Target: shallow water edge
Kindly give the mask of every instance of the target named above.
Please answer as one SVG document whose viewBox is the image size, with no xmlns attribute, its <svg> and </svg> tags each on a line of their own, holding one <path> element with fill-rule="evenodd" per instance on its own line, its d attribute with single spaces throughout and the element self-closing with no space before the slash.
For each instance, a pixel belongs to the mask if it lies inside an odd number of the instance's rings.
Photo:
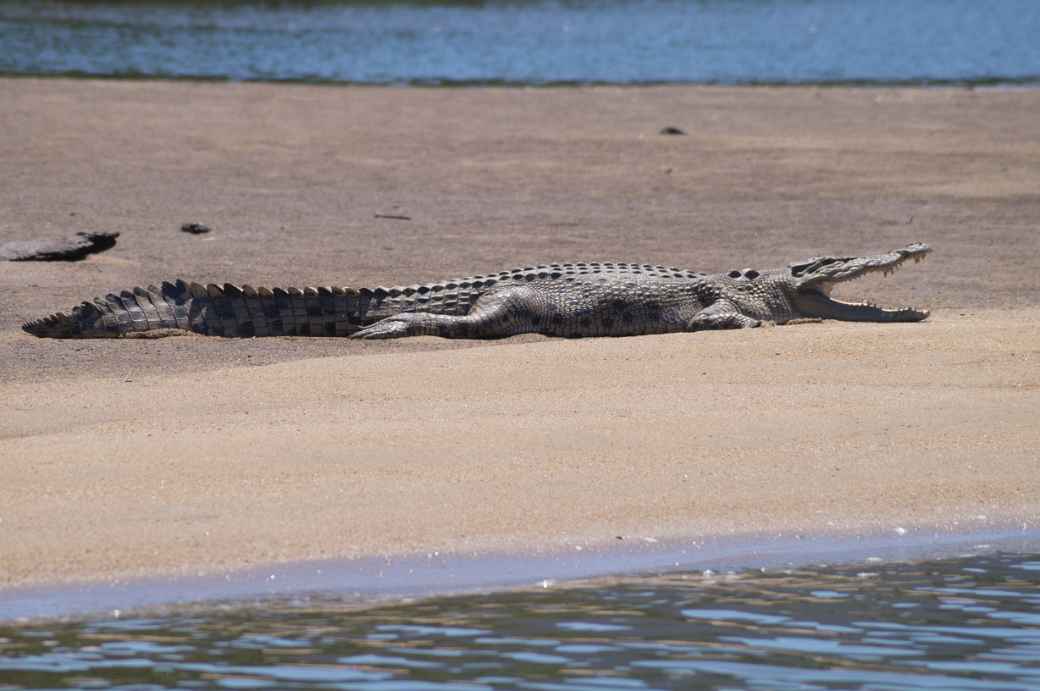
<svg viewBox="0 0 1040 691">
<path fill-rule="evenodd" d="M 108 582 L 16 587 L 0 591 L 0 621 L 24 622 L 35 619 L 71 618 L 102 614 L 117 617 L 134 610 L 217 604 L 256 605 L 258 600 L 318 594 L 356 601 L 358 605 L 374 605 L 392 600 L 554 585 L 566 581 L 679 571 L 732 571 L 756 568 L 796 568 L 810 565 L 892 561 L 902 562 L 1004 552 L 1040 552 L 1040 527 L 1022 519 L 999 521 L 979 517 L 974 526 L 895 528 L 867 532 L 836 534 L 743 534 L 663 540 L 644 538 L 600 546 L 576 546 L 531 552 L 432 553 L 290 562 L 195 576 L 163 576 Z"/>
</svg>

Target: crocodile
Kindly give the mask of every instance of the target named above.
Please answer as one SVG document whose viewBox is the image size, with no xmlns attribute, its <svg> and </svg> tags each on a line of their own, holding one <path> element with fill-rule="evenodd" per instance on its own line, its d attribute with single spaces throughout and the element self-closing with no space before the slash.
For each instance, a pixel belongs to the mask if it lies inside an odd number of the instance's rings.
<svg viewBox="0 0 1040 691">
<path fill-rule="evenodd" d="M 876 272 L 890 273 L 908 260 L 921 261 L 931 250 L 926 244 L 916 243 L 882 254 L 862 257 L 822 256 L 791 263 L 779 269 L 759 271 L 749 268 L 714 274 L 649 264 L 602 262 L 553 263 L 410 286 L 364 288 L 334 287 L 273 289 L 176 281 L 109 294 L 84 302 L 67 313 L 57 313 L 22 325 L 24 330 L 39 337 L 80 338 L 164 335 L 187 332 L 228 337 L 290 336 L 347 336 L 364 340 L 426 335 L 454 338 L 499 338 L 528 332 L 563 337 L 626 336 L 703 330 L 756 327 L 767 322 L 781 324 L 800 319 L 888 322 L 915 322 L 927 319 L 929 311 L 910 307 L 891 309 L 864 302 L 846 302 L 830 297 L 832 286 Z"/>
</svg>

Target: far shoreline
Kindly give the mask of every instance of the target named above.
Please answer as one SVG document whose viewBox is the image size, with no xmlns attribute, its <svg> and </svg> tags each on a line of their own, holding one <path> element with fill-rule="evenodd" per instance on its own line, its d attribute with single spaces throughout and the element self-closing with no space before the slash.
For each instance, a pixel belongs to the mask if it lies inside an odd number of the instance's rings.
<svg viewBox="0 0 1040 691">
<path fill-rule="evenodd" d="M 1005 90 L 1040 90 L 1040 75 L 1018 77 L 938 78 L 878 80 L 868 79 L 784 81 L 756 80 L 713 81 L 651 80 L 621 82 L 604 80 L 564 80 L 532 81 L 501 79 L 415 79 L 411 80 L 359 81 L 315 78 L 240 78 L 220 76 L 141 73 L 100 74 L 81 71 L 69 71 L 41 73 L 0 71 L 0 79 L 21 80 L 58 80 L 138 83 L 231 84 L 251 84 L 280 87 L 284 86 L 395 89 L 471 90 L 475 89 L 538 90 L 591 89 L 607 88 L 626 89 L 692 88 L 699 89 L 804 89 L 911 90 L 918 89 Z"/>
</svg>

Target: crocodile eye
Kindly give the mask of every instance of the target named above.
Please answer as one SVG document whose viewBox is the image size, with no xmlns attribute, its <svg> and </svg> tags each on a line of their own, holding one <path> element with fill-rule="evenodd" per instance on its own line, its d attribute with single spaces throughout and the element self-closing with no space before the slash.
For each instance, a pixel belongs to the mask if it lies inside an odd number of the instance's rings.
<svg viewBox="0 0 1040 691">
<path fill-rule="evenodd" d="M 728 276 L 735 279 L 741 277 L 741 273 L 736 270 L 734 270 L 729 272 Z"/>
<path fill-rule="evenodd" d="M 745 271 L 744 275 L 746 279 L 753 280 L 760 275 L 756 270 L 750 269 Z"/>
</svg>

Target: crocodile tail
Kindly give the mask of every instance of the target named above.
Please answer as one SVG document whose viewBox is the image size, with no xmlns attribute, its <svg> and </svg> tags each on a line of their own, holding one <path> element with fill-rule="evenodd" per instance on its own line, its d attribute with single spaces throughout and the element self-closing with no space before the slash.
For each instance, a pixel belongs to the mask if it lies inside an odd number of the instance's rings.
<svg viewBox="0 0 1040 691">
<path fill-rule="evenodd" d="M 190 288 L 195 300 L 191 312 L 191 329 L 199 333 L 228 337 L 308 336 L 346 336 L 362 328 L 379 316 L 368 316 L 369 309 L 373 304 L 373 291 L 366 289 L 357 290 L 349 287 L 263 288 L 226 283 L 221 286 L 212 283 L 204 287 L 193 283 Z"/>
<path fill-rule="evenodd" d="M 388 311 L 383 302 L 389 292 L 383 289 L 354 289 L 346 287 L 294 288 L 255 288 L 247 286 L 189 283 L 179 280 L 173 283 L 164 282 L 161 287 L 151 286 L 109 294 L 80 304 L 67 313 L 61 312 L 23 324 L 23 330 L 38 337 L 55 338 L 93 338 L 171 335 L 179 331 L 227 337 L 298 336 L 346 336 L 385 316 Z"/>
<path fill-rule="evenodd" d="M 193 298 L 190 285 L 180 279 L 173 283 L 163 282 L 161 287 L 151 286 L 115 293 L 85 301 L 68 312 L 60 312 L 23 324 L 23 330 L 38 337 L 57 338 L 95 338 L 120 337 L 149 332 L 153 336 L 163 332 L 192 331 L 191 316 Z"/>
</svg>

